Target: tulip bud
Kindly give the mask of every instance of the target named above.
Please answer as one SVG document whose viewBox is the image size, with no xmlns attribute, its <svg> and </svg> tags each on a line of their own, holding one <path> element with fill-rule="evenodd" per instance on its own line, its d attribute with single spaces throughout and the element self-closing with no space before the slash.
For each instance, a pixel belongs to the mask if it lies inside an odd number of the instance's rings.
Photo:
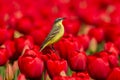
<svg viewBox="0 0 120 80">
<path fill-rule="evenodd" d="M 33 38 L 36 44 L 41 45 L 45 38 L 46 38 L 47 34 L 46 32 L 49 32 L 47 28 L 47 30 L 40 29 L 39 29 L 32 31 L 30 34 Z M 46 26 L 44 27 L 49 27 L 47 26 Z M 41 37 L 38 37 L 39 36 Z"/>
<path fill-rule="evenodd" d="M 14 60 L 18 58 L 22 53 L 25 48 L 23 47 L 27 46 L 28 48 L 28 45 L 30 49 L 34 47 L 33 41 L 31 36 L 26 36 L 17 38 L 14 40 L 15 44 L 16 50 L 15 54 L 14 54 L 12 59 Z M 22 44 L 21 45 L 21 43 L 22 43 Z"/>
<path fill-rule="evenodd" d="M 27 80 L 25 77 L 25 75 L 21 74 L 19 74 L 17 78 L 17 80 Z"/>
<path fill-rule="evenodd" d="M 119 62 L 118 57 L 117 57 L 114 55 L 109 55 L 109 63 L 111 68 L 118 67 L 119 66 Z"/>
<path fill-rule="evenodd" d="M 67 59 L 68 57 L 69 52 L 76 50 L 79 50 L 80 48 L 77 41 L 73 36 L 69 35 L 68 35 L 64 37 L 55 45 L 55 46 L 58 51 L 59 54 L 61 58 Z"/>
<path fill-rule="evenodd" d="M 83 72 L 79 73 L 73 73 L 73 75 L 71 76 L 56 76 L 52 79 L 55 80 L 90 80 L 90 75 L 89 77 L 88 73 L 84 73 Z"/>
<path fill-rule="evenodd" d="M 78 77 L 82 79 L 80 80 L 90 80 L 90 77 L 88 73 L 86 72 L 79 72 L 77 73 L 73 73 L 72 76 L 74 77 Z"/>
<path fill-rule="evenodd" d="M 5 65 L 7 63 L 8 59 L 7 50 L 4 48 L 0 48 L 0 66 Z"/>
<path fill-rule="evenodd" d="M 95 38 L 92 38 L 89 45 L 89 49 L 92 53 L 95 52 L 96 52 L 98 44 L 97 46 L 97 42 Z"/>
<path fill-rule="evenodd" d="M 64 76 L 56 76 L 51 80 L 83 80 L 81 78 L 77 77 Z"/>
<path fill-rule="evenodd" d="M 6 80 L 13 80 L 14 76 L 13 69 L 12 71 L 12 66 L 8 63 L 7 62 L 6 69 Z"/>
<path fill-rule="evenodd" d="M 13 38 L 13 31 L 5 29 L 1 29 L 0 27 L 0 44 L 3 44 L 4 42 Z"/>
<path fill-rule="evenodd" d="M 102 29 L 96 28 L 91 28 L 88 33 L 89 37 L 91 38 L 95 38 L 98 43 L 102 41 L 104 38 L 104 34 Z"/>
<path fill-rule="evenodd" d="M 56 76 L 52 79 L 55 80 L 77 80 L 73 77 L 69 77 L 65 76 L 66 77 L 62 76 Z"/>
<path fill-rule="evenodd" d="M 98 58 L 94 56 L 88 56 L 88 67 L 87 65 L 89 75 L 94 79 L 101 80 L 103 80 L 107 78 L 110 72 L 110 68 L 108 62 L 105 62 L 102 58 Z"/>
<path fill-rule="evenodd" d="M 23 74 L 28 78 L 30 78 L 35 79 L 33 78 L 37 79 L 35 78 L 41 78 L 43 70 L 44 70 L 44 64 L 40 57 L 40 54 L 38 52 L 31 50 L 26 50 L 24 54 L 23 55 L 19 57 L 18 61 L 18 65 L 21 72 Z"/>
<path fill-rule="evenodd" d="M 102 51 L 98 53 L 98 57 L 102 58 L 105 62 L 108 62 L 110 67 L 113 68 L 118 66 L 119 65 L 119 61 L 117 56 L 113 54 L 109 54 L 109 53 L 105 51 Z"/>
<path fill-rule="evenodd" d="M 108 80 L 120 80 L 120 68 L 119 67 L 115 67 L 117 68 L 114 68 L 107 79 Z"/>
<path fill-rule="evenodd" d="M 34 28 L 33 23 L 30 17 L 21 17 L 23 18 L 19 19 L 17 23 L 16 22 L 17 26 L 16 29 L 21 32 L 25 34 L 26 34 L 30 33 L 33 29 Z"/>
<path fill-rule="evenodd" d="M 78 44 L 83 46 L 84 50 L 85 50 L 89 47 L 90 39 L 88 36 L 89 35 L 79 35 L 81 36 L 77 36 L 77 38 Z"/>
<path fill-rule="evenodd" d="M 68 65 L 67 67 L 67 61 L 63 60 L 58 60 L 52 61 L 54 60 L 48 60 L 47 63 L 47 70 L 48 72 L 50 77 L 53 78 L 55 76 L 60 76 L 62 71 L 65 71 L 66 73 L 67 69 Z"/>
<path fill-rule="evenodd" d="M 43 59 L 46 64 L 47 62 L 47 61 L 51 59 L 52 60 L 59 60 L 61 58 L 59 56 L 52 51 L 49 51 L 51 52 L 44 55 L 41 55 L 42 61 Z"/>
<path fill-rule="evenodd" d="M 63 23 L 65 27 L 66 32 L 74 35 L 77 35 L 80 29 L 80 22 L 77 20 L 68 20 L 68 19 L 63 22 Z"/>
<path fill-rule="evenodd" d="M 68 59 L 69 65 L 71 69 L 71 70 L 79 72 L 80 71 L 85 71 L 87 66 L 87 58 L 85 53 L 84 52 L 72 51 L 74 52 L 70 52 L 72 53 L 68 55 L 70 57 Z"/>
<path fill-rule="evenodd" d="M 115 45 L 113 43 L 109 42 L 105 44 L 104 49 L 106 51 L 110 54 L 112 54 L 116 56 L 117 58 L 119 54 L 119 51 Z"/>
<path fill-rule="evenodd" d="M 6 49 L 8 53 L 8 58 L 11 59 L 12 59 L 16 51 L 15 47 L 15 43 L 16 42 L 12 41 L 9 40 L 4 43 Z"/>
</svg>

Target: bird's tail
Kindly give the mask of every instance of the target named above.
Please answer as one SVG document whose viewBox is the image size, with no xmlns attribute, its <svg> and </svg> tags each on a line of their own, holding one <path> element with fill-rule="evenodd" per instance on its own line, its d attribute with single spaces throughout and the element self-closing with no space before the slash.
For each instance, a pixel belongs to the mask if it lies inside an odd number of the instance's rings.
<svg viewBox="0 0 120 80">
<path fill-rule="evenodd" d="M 46 44 L 42 44 L 40 48 L 40 53 L 46 46 Z"/>
<path fill-rule="evenodd" d="M 44 46 L 41 46 L 40 49 L 40 53 L 44 48 Z"/>
</svg>

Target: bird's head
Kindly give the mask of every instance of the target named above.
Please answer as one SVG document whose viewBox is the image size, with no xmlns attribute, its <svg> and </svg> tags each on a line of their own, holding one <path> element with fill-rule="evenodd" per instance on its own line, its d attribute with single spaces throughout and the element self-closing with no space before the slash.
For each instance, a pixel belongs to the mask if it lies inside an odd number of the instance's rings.
<svg viewBox="0 0 120 80">
<path fill-rule="evenodd" d="M 61 22 L 66 18 L 58 18 L 53 22 L 55 23 L 60 22 L 61 20 Z"/>
</svg>

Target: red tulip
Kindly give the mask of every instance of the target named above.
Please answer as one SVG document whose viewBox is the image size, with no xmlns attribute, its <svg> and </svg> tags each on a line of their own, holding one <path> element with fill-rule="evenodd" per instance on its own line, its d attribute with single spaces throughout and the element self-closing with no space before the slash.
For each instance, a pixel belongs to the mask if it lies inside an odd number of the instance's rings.
<svg viewBox="0 0 120 80">
<path fill-rule="evenodd" d="M 67 67 L 67 61 L 65 60 L 48 60 L 47 63 L 47 70 L 49 74 L 50 77 L 52 78 L 56 76 L 60 76 L 60 75 L 62 71 L 66 72 L 67 70 L 68 65 Z"/>
<path fill-rule="evenodd" d="M 111 68 L 118 67 L 119 65 L 119 61 L 118 57 L 117 57 L 114 55 L 109 55 L 109 63 Z"/>
<path fill-rule="evenodd" d="M 118 37 L 114 42 L 115 46 L 120 50 L 120 37 Z M 119 53 L 119 55 L 120 55 L 120 54 Z"/>
<path fill-rule="evenodd" d="M 104 40 L 104 33 L 102 29 L 97 28 L 93 28 L 89 30 L 88 34 L 90 38 L 94 38 L 98 41 L 96 42 L 100 42 Z M 99 35 L 99 36 L 98 37 L 98 35 Z"/>
<path fill-rule="evenodd" d="M 15 44 L 15 43 L 16 42 L 12 41 L 9 40 L 4 43 L 6 49 L 8 53 L 8 58 L 11 59 L 12 59 L 16 51 Z"/>
<path fill-rule="evenodd" d="M 105 51 L 109 53 L 110 54 L 112 54 L 116 56 L 117 57 L 118 57 L 119 51 L 118 49 L 113 43 L 109 42 L 105 44 L 104 47 Z"/>
<path fill-rule="evenodd" d="M 64 76 L 56 76 L 51 80 L 83 80 L 79 78 L 78 77 L 74 77 Z"/>
<path fill-rule="evenodd" d="M 77 40 L 71 35 L 70 35 L 63 37 L 58 43 L 57 42 L 55 46 L 58 51 L 61 58 L 67 59 L 68 57 L 69 52 L 76 50 L 80 50 L 78 44 Z"/>
<path fill-rule="evenodd" d="M 116 41 L 119 37 L 120 33 L 120 28 L 117 24 L 117 26 L 115 25 L 106 25 L 108 26 L 104 26 L 105 37 L 107 41 L 112 41 L 112 42 Z M 110 33 L 111 32 L 113 33 Z"/>
<path fill-rule="evenodd" d="M 120 68 L 119 67 L 115 67 L 117 68 L 114 68 L 107 79 L 108 80 L 120 80 Z"/>
<path fill-rule="evenodd" d="M 110 15 L 111 20 L 111 24 L 118 25 L 119 25 L 120 19 L 120 15 L 119 17 L 120 11 L 120 5 L 119 4 L 115 4 L 114 6 L 113 4 L 113 8 L 114 8 L 111 14 Z"/>
<path fill-rule="evenodd" d="M 83 46 L 84 50 L 86 50 L 89 46 L 90 39 L 88 35 L 81 35 L 76 37 L 78 38 L 76 39 L 78 42 L 78 44 Z"/>
<path fill-rule="evenodd" d="M 4 48 L 0 48 L 0 66 L 5 65 L 7 63 L 8 59 L 7 50 Z"/>
<path fill-rule="evenodd" d="M 3 44 L 4 42 L 13 38 L 13 31 L 12 30 L 2 29 L 0 27 L 0 44 Z"/>
<path fill-rule="evenodd" d="M 34 42 L 39 45 L 41 45 L 44 40 L 49 32 L 50 29 L 46 26 L 44 26 L 46 30 L 42 29 L 35 30 L 30 33 L 30 34 L 33 38 Z"/>
<path fill-rule="evenodd" d="M 16 29 L 21 32 L 25 34 L 29 34 L 34 28 L 33 21 L 30 17 L 24 17 L 19 20 L 18 21 L 16 24 L 17 25 Z"/>
<path fill-rule="evenodd" d="M 96 53 L 95 56 L 103 59 L 103 61 L 107 62 L 108 64 L 109 60 L 109 55 L 106 51 L 103 51 Z"/>
<path fill-rule="evenodd" d="M 104 61 L 108 62 L 110 67 L 113 68 L 118 66 L 119 65 L 119 61 L 117 56 L 113 54 L 109 54 L 109 53 L 105 51 L 102 51 L 98 53 L 99 55 L 98 56 L 102 58 Z"/>
<path fill-rule="evenodd" d="M 102 79 L 103 80 L 107 78 L 109 74 L 110 70 L 110 68 L 108 62 L 104 61 L 102 58 L 98 58 L 94 56 L 88 56 L 88 67 L 87 65 L 89 75 L 94 79 Z"/>
<path fill-rule="evenodd" d="M 80 22 L 77 20 L 68 20 L 66 19 L 63 23 L 63 24 L 65 28 L 66 32 L 74 35 L 77 35 L 80 29 Z"/>
<path fill-rule="evenodd" d="M 24 54 L 22 55 L 24 56 L 20 56 L 18 60 L 19 70 L 20 68 L 21 73 L 23 73 L 26 77 L 30 78 L 34 78 L 32 79 L 37 78 L 41 78 L 43 70 L 44 70 L 44 64 L 40 57 L 39 53 L 40 55 L 40 53 L 37 52 L 32 50 L 26 50 Z"/>
<path fill-rule="evenodd" d="M 83 0 L 79 1 L 81 0 L 75 0 L 74 7 L 75 5 L 75 10 L 76 10 L 78 15 L 79 15 L 80 18 L 83 18 L 81 19 L 88 23 L 93 24 L 97 24 L 99 21 L 99 15 L 100 11 L 98 10 L 96 6 L 92 5 L 90 5 L 85 1 L 81 1 Z M 89 16 L 88 14 L 89 12 Z"/>
<path fill-rule="evenodd" d="M 71 69 L 71 70 L 79 72 L 80 71 L 85 71 L 87 66 L 87 60 L 86 53 L 83 52 L 73 51 L 71 53 L 70 52 L 68 56 L 70 57 L 68 59 L 69 65 Z"/>
<path fill-rule="evenodd" d="M 41 55 L 42 57 L 42 61 L 43 59 L 45 63 L 49 60 L 60 60 L 60 58 L 57 54 L 52 51 L 49 51 L 51 52 L 43 55 Z"/>
<path fill-rule="evenodd" d="M 74 77 L 78 77 L 82 80 L 90 80 L 90 77 L 88 73 L 86 72 L 80 72 L 76 73 L 73 73 L 72 76 Z"/>
<path fill-rule="evenodd" d="M 52 79 L 54 80 L 90 80 L 88 79 L 84 79 L 77 77 L 65 76 L 57 76 Z"/>
<path fill-rule="evenodd" d="M 32 40 L 31 36 L 24 36 L 17 38 L 14 40 L 16 49 L 16 51 L 14 55 L 13 60 L 17 59 L 22 53 L 23 50 L 26 45 L 30 47 L 28 48 L 32 49 L 34 46 L 33 40 Z"/>
<path fill-rule="evenodd" d="M 52 79 L 55 80 L 90 80 L 90 78 L 88 74 L 86 73 L 73 73 L 73 75 L 71 76 L 56 76 Z"/>
<path fill-rule="evenodd" d="M 25 77 L 25 75 L 21 74 L 19 74 L 17 78 L 17 80 L 27 80 Z"/>
</svg>

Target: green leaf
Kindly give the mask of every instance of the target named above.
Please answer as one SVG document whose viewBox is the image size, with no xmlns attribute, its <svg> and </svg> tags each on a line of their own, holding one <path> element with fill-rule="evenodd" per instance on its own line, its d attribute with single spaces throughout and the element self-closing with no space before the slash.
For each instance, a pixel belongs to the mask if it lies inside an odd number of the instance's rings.
<svg viewBox="0 0 120 80">
<path fill-rule="evenodd" d="M 72 69 L 71 71 L 70 67 L 68 67 L 67 75 L 70 76 L 72 75 Z"/>
<path fill-rule="evenodd" d="M 104 48 L 105 41 L 102 41 L 102 42 L 98 44 L 97 51 L 95 52 L 99 52 L 103 50 Z"/>
</svg>

